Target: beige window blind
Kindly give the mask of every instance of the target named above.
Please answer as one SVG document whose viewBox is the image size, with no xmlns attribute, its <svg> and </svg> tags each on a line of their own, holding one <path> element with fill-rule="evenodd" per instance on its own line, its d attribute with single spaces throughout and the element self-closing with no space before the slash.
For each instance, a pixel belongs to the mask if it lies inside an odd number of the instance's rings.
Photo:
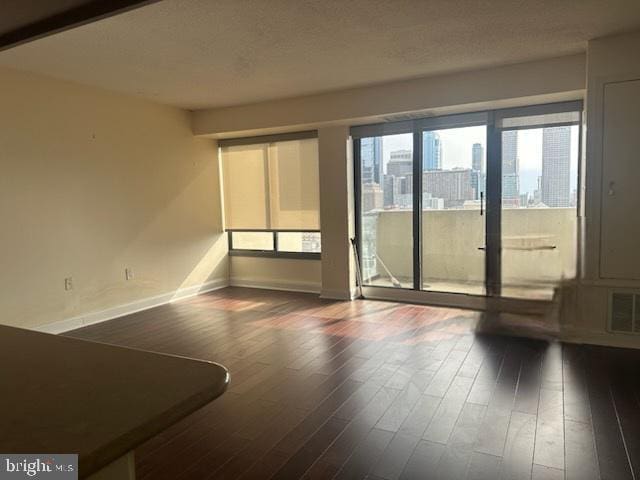
<svg viewBox="0 0 640 480">
<path fill-rule="evenodd" d="M 316 138 L 298 139 L 239 145 L 223 145 L 221 149 L 226 228 L 231 230 L 244 229 L 269 230 L 319 230 L 319 188 L 318 147 Z"/>
</svg>

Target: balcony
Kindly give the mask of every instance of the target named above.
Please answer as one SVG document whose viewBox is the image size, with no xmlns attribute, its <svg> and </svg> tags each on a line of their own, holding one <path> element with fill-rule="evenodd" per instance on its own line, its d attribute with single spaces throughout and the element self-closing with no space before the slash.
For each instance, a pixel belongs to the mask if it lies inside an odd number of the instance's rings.
<svg viewBox="0 0 640 480">
<path fill-rule="evenodd" d="M 502 294 L 509 297 L 547 300 L 552 297 L 554 288 L 564 279 L 576 278 L 576 242 L 577 220 L 575 207 L 565 208 L 504 208 L 502 215 Z M 476 294 L 484 295 L 484 238 L 485 216 L 480 216 L 478 210 L 449 209 L 445 210 L 424 210 L 422 218 L 423 252 L 423 290 Z M 412 288 L 412 212 L 408 210 L 376 210 L 365 213 L 362 218 L 362 255 L 364 284 L 371 285 Z"/>
</svg>

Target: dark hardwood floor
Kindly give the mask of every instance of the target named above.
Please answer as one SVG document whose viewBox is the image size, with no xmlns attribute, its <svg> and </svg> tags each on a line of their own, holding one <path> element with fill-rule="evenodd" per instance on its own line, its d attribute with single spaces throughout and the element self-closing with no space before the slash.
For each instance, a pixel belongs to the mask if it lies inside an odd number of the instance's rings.
<svg viewBox="0 0 640 480">
<path fill-rule="evenodd" d="M 136 450 L 137 477 L 142 480 L 169 479 L 397 479 L 632 479 L 640 474 L 640 351 L 555 343 L 474 333 L 479 314 L 460 310 L 372 301 L 334 302 L 320 300 L 315 295 L 235 288 L 229 288 L 67 333 L 75 337 L 210 360 L 224 364 L 231 372 L 231 388 L 220 398 Z"/>
</svg>

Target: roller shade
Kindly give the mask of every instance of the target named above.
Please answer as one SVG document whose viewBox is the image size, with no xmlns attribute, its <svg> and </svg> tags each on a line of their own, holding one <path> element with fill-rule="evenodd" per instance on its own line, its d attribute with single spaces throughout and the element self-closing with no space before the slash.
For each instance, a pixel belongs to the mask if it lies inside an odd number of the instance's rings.
<svg viewBox="0 0 640 480">
<path fill-rule="evenodd" d="M 319 184 L 318 147 L 316 138 L 300 139 L 243 145 L 225 146 L 221 147 L 226 229 L 231 230 L 253 229 L 258 230 L 319 230 Z"/>
<path fill-rule="evenodd" d="M 512 130 L 576 125 L 581 122 L 582 101 L 575 101 L 573 102 L 567 102 L 516 108 L 497 111 L 495 122 L 497 128 L 504 130 Z"/>
</svg>

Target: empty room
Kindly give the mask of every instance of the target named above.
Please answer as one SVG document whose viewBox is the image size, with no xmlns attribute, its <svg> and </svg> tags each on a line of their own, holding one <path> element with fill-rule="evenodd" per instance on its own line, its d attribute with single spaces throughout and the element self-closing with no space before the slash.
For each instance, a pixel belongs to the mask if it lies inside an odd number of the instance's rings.
<svg viewBox="0 0 640 480">
<path fill-rule="evenodd" d="M 253 479 L 486 480 L 634 480 L 640 478 L 640 6 L 639 0 L 6 0 L 0 7 L 0 479 L 172 480 Z"/>
</svg>

